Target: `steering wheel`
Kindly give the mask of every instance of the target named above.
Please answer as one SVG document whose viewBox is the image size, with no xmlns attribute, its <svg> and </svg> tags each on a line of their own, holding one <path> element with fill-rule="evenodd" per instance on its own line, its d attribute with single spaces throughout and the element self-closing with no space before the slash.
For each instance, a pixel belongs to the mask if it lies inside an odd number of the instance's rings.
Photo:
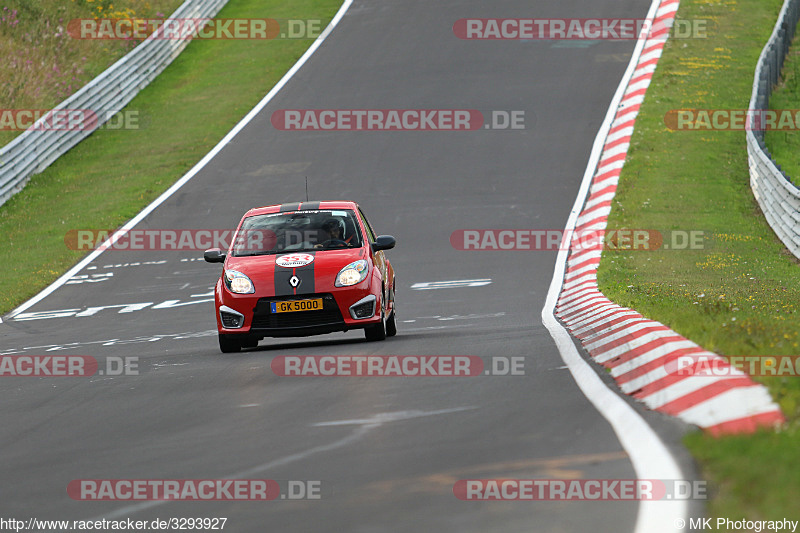
<svg viewBox="0 0 800 533">
<path fill-rule="evenodd" d="M 343 240 L 339 239 L 329 239 L 321 243 L 324 247 L 328 247 L 332 245 L 336 245 L 348 247 L 350 246 L 350 244 Z"/>
</svg>

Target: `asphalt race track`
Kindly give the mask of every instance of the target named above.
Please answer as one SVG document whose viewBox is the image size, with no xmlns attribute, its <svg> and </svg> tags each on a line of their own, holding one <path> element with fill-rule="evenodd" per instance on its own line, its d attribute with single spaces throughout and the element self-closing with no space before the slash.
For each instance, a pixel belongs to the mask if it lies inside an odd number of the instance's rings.
<svg viewBox="0 0 800 533">
<path fill-rule="evenodd" d="M 399 245 L 388 253 L 397 273 L 398 336 L 381 343 L 366 343 L 360 331 L 300 339 L 266 339 L 255 349 L 222 356 L 217 346 L 211 291 L 221 267 L 202 262 L 202 251 L 108 251 L 83 270 L 83 282 L 64 285 L 25 312 L 72 310 L 65 315 L 26 321 L 6 318 L 0 326 L 0 352 L 24 355 L 76 354 L 96 357 L 102 368 L 114 358 L 137 357 L 139 375 L 1 379 L 0 509 L 5 516 L 69 519 L 110 518 L 228 517 L 227 531 L 454 531 L 621 532 L 634 530 L 637 502 L 465 502 L 453 497 L 454 482 L 471 478 L 636 478 L 634 470 L 612 429 L 578 389 L 540 319 L 557 251 L 458 251 L 450 245 L 450 235 L 461 228 L 561 229 L 567 220 L 597 132 L 636 42 L 466 41 L 454 37 L 452 23 L 463 17 L 644 18 L 651 3 L 647 0 L 355 1 L 334 32 L 270 104 L 188 183 L 142 222 L 137 228 L 232 229 L 249 207 L 304 200 L 307 175 L 311 199 L 347 199 L 359 202 L 379 233 L 395 235 Z M 320 480 L 323 494 L 319 500 L 255 502 L 92 502 L 71 500 L 65 489 L 75 479 L 229 479 Z M 276 109 L 461 109 L 525 111 L 525 129 L 458 132 L 288 132 L 275 130 L 269 118 Z M 524 375 L 459 378 L 278 377 L 269 369 L 272 358 L 284 355 L 465 355 L 524 358 Z M 424 290 L 411 288 L 419 283 L 490 278 L 491 284 Z M 657 415 L 645 414 L 670 443 L 679 438 L 680 426 Z"/>
</svg>

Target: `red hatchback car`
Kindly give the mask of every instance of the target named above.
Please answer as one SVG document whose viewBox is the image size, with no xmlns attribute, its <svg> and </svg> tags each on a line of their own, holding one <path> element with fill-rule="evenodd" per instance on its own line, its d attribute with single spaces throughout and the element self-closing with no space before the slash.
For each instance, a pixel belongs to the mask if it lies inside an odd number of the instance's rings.
<svg viewBox="0 0 800 533">
<path fill-rule="evenodd" d="M 383 252 L 396 246 L 394 237 L 386 235 L 377 236 L 359 206 L 354 202 L 325 201 L 286 204 L 250 209 L 242 219 L 226 253 L 216 247 L 205 252 L 205 261 L 224 264 L 222 274 L 215 287 L 215 304 L 220 348 L 223 353 L 235 352 L 244 347 L 254 347 L 265 337 L 307 336 L 363 328 L 367 340 L 381 340 L 396 334 L 394 270 Z"/>
</svg>

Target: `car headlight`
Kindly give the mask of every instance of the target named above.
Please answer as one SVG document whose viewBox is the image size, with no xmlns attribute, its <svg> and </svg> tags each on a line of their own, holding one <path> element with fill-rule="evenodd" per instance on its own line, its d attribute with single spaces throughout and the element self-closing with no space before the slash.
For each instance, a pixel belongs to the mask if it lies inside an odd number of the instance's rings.
<svg viewBox="0 0 800 533">
<path fill-rule="evenodd" d="M 339 287 L 350 286 L 357 284 L 364 280 L 367 275 L 367 261 L 362 259 L 351 263 L 344 267 L 337 275 L 335 282 L 335 286 Z"/>
<path fill-rule="evenodd" d="M 226 287 L 232 292 L 240 294 L 249 294 L 255 292 L 253 284 L 249 277 L 239 271 L 231 270 L 225 270 L 223 277 Z"/>
</svg>

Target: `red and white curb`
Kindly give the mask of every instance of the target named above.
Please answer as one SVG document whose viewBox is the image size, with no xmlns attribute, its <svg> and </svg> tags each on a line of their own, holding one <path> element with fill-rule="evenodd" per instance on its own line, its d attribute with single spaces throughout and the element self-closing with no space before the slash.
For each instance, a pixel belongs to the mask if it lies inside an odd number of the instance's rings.
<svg viewBox="0 0 800 533">
<path fill-rule="evenodd" d="M 638 399 L 651 409 L 675 416 L 715 434 L 749 432 L 761 426 L 770 426 L 784 422 L 784 417 L 766 389 L 741 372 L 723 370 L 730 367 L 725 359 L 703 349 L 660 323 L 646 318 L 635 311 L 615 304 L 599 292 L 596 275 L 602 251 L 601 243 L 594 247 L 570 248 L 555 314 L 581 343 L 596 362 L 606 367 L 623 392 Z M 625 162 L 636 118 L 668 37 L 669 28 L 679 5 L 679 0 L 664 0 L 657 9 L 653 26 L 667 29 L 647 39 L 608 130 L 588 191 L 588 195 L 575 221 L 575 231 L 604 231 L 621 172 Z M 667 370 L 670 363 L 684 355 L 714 359 L 714 367 L 723 371 L 716 377 L 681 375 Z"/>
</svg>

